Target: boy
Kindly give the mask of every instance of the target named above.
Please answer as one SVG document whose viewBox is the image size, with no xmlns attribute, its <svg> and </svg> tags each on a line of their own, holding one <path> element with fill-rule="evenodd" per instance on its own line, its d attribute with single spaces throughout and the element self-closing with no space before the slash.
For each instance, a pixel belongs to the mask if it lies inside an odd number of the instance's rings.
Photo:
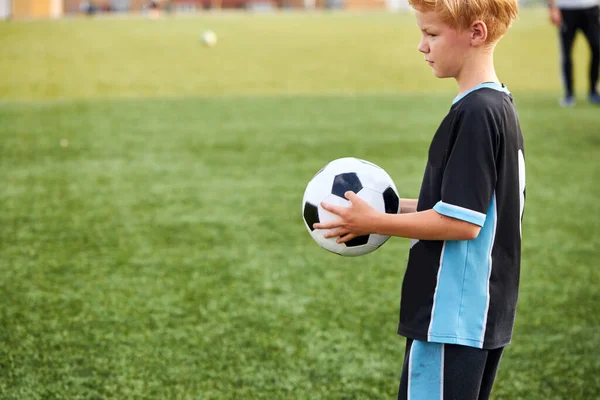
<svg viewBox="0 0 600 400">
<path fill-rule="evenodd" d="M 345 242 L 363 234 L 376 233 L 413 239 L 403 283 L 398 333 L 407 337 L 405 357 L 400 382 L 398 398 L 418 400 L 438 399 L 481 400 L 489 397 L 504 346 L 510 343 L 515 315 L 520 268 L 521 238 L 521 222 L 525 197 L 525 181 L 523 141 L 516 111 L 510 94 L 505 86 L 500 84 L 493 65 L 493 49 L 518 13 L 517 0 L 411 0 L 422 36 L 418 49 L 438 78 L 455 78 L 460 92 L 433 138 L 418 200 L 401 199 L 401 215 L 379 213 L 352 192 L 345 193 L 351 205 L 347 208 L 325 204 L 321 206 L 341 217 L 336 222 L 315 224 L 315 229 L 328 229 L 326 237 L 338 237 L 337 242 Z"/>
</svg>

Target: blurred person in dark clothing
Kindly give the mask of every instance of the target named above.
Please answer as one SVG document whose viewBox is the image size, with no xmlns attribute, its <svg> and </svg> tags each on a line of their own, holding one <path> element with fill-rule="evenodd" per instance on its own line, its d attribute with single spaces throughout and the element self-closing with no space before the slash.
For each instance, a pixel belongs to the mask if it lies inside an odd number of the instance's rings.
<svg viewBox="0 0 600 400">
<path fill-rule="evenodd" d="M 559 33 L 561 52 L 561 62 L 562 76 L 565 93 L 560 102 L 561 105 L 566 107 L 575 105 L 575 100 L 573 84 L 573 73 L 572 50 L 575 37 L 580 29 L 585 36 L 590 47 L 591 57 L 589 71 L 589 87 L 588 98 L 591 103 L 600 105 L 600 97 L 597 88 L 600 66 L 600 13 L 599 0 L 548 0 L 549 11 L 551 22 L 559 28 Z"/>
</svg>

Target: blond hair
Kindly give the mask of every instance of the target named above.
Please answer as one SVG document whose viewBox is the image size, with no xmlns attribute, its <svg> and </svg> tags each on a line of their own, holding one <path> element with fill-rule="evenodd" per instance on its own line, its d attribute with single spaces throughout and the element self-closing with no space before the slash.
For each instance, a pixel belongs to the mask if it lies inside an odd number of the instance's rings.
<svg viewBox="0 0 600 400">
<path fill-rule="evenodd" d="M 518 0 L 408 0 L 410 5 L 416 10 L 422 12 L 428 12 L 432 11 L 437 13 L 443 22 L 459 30 L 468 29 L 475 20 L 482 20 L 486 24 L 488 32 L 487 43 L 495 43 L 505 34 L 512 22 L 518 16 Z"/>
</svg>

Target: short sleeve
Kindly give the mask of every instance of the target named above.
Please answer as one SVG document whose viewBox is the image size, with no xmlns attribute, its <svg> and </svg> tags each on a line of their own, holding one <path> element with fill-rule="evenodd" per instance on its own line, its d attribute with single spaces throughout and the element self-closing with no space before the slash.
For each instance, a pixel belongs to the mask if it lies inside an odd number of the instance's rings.
<svg viewBox="0 0 600 400">
<path fill-rule="evenodd" d="M 492 111 L 481 105 L 465 111 L 457 116 L 456 125 L 452 128 L 456 131 L 455 139 L 449 150 L 449 154 L 443 173 L 441 192 L 441 200 L 434 206 L 434 210 L 440 214 L 481 226 L 485 223 L 487 211 L 493 197 L 497 180 L 496 159 L 499 137 L 498 121 L 494 119 Z"/>
</svg>

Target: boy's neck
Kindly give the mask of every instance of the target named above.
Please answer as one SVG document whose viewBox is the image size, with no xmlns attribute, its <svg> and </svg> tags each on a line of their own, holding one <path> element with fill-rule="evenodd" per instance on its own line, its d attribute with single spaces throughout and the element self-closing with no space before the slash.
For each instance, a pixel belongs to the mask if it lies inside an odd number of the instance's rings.
<svg viewBox="0 0 600 400">
<path fill-rule="evenodd" d="M 459 94 L 464 93 L 480 84 L 487 82 L 495 82 L 501 84 L 496 74 L 493 62 L 493 56 L 491 52 L 487 52 L 476 54 L 466 60 L 459 74 L 456 78 L 459 88 Z"/>
</svg>

